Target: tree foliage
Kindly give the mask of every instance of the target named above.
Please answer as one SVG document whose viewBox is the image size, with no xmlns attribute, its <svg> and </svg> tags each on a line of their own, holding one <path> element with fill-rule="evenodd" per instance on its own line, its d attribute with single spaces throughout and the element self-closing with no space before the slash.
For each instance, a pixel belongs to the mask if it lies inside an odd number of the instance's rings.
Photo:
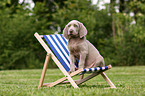
<svg viewBox="0 0 145 96">
<path fill-rule="evenodd" d="M 143 15 L 144 13 L 144 5 L 145 5 L 143 1 L 136 0 L 134 1 L 124 1 L 124 10 L 123 9 L 122 12 L 117 13 L 114 13 L 112 16 L 115 22 L 115 28 L 114 26 L 115 32 L 115 37 L 113 41 L 115 42 L 115 57 L 116 61 L 113 63 L 116 63 L 118 65 L 144 65 L 144 61 L 145 53 L 144 55 L 145 49 L 145 42 L 144 37 L 145 39 L 144 25 L 145 15 Z M 134 14 L 135 15 L 131 17 L 130 14 L 130 12 L 133 12 Z M 129 6 L 125 5 L 128 3 L 129 3 Z M 136 13 L 135 10 L 138 10 Z M 136 22 L 137 23 L 132 23 L 132 22 Z M 127 12 L 123 12 L 124 11 L 126 11 Z"/>
<path fill-rule="evenodd" d="M 0 55 L 0 69 L 13 69 L 18 68 L 16 69 L 23 68 L 37 68 L 41 66 L 41 64 L 40 62 L 42 58 L 41 57 L 43 52 L 41 53 L 35 50 L 42 50 L 42 48 L 40 47 L 36 47 L 40 44 L 35 43 L 37 42 L 33 36 L 36 31 L 42 31 L 43 29 L 41 26 L 46 22 L 41 21 L 37 21 L 37 16 L 32 16 L 28 15 L 32 12 L 28 9 L 24 9 L 25 7 L 20 5 L 14 6 L 7 6 L 7 4 L 12 4 L 9 1 L 5 2 L 0 1 L 0 7 L 2 8 L 0 11 L 0 34 L 1 32 L 0 39 Z M 41 56 L 38 55 L 42 54 L 41 55 Z M 14 11 L 15 8 L 15 13 Z M 37 59 L 38 58 L 40 59 Z"/>
<path fill-rule="evenodd" d="M 99 10 L 98 5 L 92 5 L 91 0 L 37 0 L 33 0 L 36 6 L 31 10 L 27 8 L 28 4 L 23 3 L 19 4 L 17 0 L 1 0 L 0 3 L 0 50 L 0 69 L 9 69 L 32 68 L 41 68 L 43 64 L 45 58 L 45 54 L 46 54 L 41 46 L 37 41 L 33 35 L 36 31 L 40 34 L 52 34 L 57 31 L 57 27 L 61 27 L 61 33 L 66 24 L 73 19 L 78 20 L 84 24 L 88 30 L 87 39 L 98 49 L 105 59 L 106 65 L 111 64 L 116 66 L 119 65 L 144 65 L 145 59 L 144 61 L 145 53 L 145 27 L 144 29 L 145 23 L 145 14 L 144 16 L 145 5 L 143 0 L 141 1 L 136 0 L 134 1 L 130 1 L 120 0 L 120 3 L 116 4 L 115 5 L 115 1 L 111 0 L 111 3 L 107 5 L 106 9 Z M 120 13 L 115 12 L 114 6 L 119 6 Z M 135 15 L 131 17 L 129 12 L 134 12 Z M 51 67 L 57 67 L 53 64 L 48 66 Z M 131 23 L 135 21 L 137 23 Z"/>
</svg>

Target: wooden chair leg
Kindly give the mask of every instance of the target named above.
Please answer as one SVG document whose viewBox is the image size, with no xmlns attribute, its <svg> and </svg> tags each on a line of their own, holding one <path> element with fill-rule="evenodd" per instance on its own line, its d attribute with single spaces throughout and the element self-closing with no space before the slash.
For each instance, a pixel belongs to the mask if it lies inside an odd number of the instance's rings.
<svg viewBox="0 0 145 96">
<path fill-rule="evenodd" d="M 48 87 L 52 87 L 62 82 L 68 78 L 64 77 L 54 82 L 49 84 L 49 85 L 46 86 Z"/>
<path fill-rule="evenodd" d="M 117 88 L 115 86 L 107 76 L 103 71 L 101 74 L 102 76 L 111 87 L 112 88 Z"/>
<path fill-rule="evenodd" d="M 69 79 L 67 77 L 64 77 L 56 81 L 48 84 L 45 84 L 45 86 L 47 86 L 47 87 L 52 87 L 58 84 L 62 83 L 62 84 L 65 84 L 65 83 L 71 83 L 70 81 L 65 81 L 66 79 Z M 70 77 L 72 77 L 80 73 L 83 71 L 83 69 L 80 69 L 70 74 Z M 73 80 L 73 84 L 75 81 Z M 77 86 L 74 87 L 78 88 Z M 63 81 L 64 81 L 64 82 Z"/>
<path fill-rule="evenodd" d="M 80 80 L 84 78 L 84 74 L 83 74 L 81 75 L 80 76 Z"/>
<path fill-rule="evenodd" d="M 46 72 L 48 64 L 51 54 L 47 53 L 45 61 L 43 68 L 43 69 L 40 80 L 38 88 L 42 87 L 44 79 Z"/>
<path fill-rule="evenodd" d="M 97 73 L 93 73 L 85 78 L 77 81 L 76 82 L 78 85 L 83 83 L 98 75 L 101 73 L 95 72 Z"/>
</svg>

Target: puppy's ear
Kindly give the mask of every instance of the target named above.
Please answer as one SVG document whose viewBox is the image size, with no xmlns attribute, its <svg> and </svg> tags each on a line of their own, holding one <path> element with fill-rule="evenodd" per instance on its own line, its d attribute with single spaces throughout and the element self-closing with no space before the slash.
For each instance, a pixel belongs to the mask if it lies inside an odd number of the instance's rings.
<svg viewBox="0 0 145 96">
<path fill-rule="evenodd" d="M 63 37 L 66 37 L 64 38 L 69 39 L 68 32 L 68 26 L 67 24 L 63 30 Z"/>
<path fill-rule="evenodd" d="M 83 24 L 79 22 L 80 27 L 79 32 L 80 38 L 84 37 L 87 33 L 87 29 L 86 28 Z"/>
</svg>

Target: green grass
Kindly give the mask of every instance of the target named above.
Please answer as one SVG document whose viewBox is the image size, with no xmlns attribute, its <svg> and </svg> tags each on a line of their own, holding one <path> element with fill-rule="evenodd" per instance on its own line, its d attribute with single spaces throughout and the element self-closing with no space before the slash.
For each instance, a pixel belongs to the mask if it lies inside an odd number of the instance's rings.
<svg viewBox="0 0 145 96">
<path fill-rule="evenodd" d="M 86 82 L 79 86 L 81 88 L 77 89 L 74 88 L 70 85 L 60 85 L 50 88 L 42 88 L 38 89 L 38 85 L 41 73 L 42 70 L 38 69 L 30 70 L 10 70 L 0 71 L 0 96 L 97 96 L 95 95 L 102 96 L 145 96 L 145 66 L 134 66 L 130 67 L 113 67 L 112 69 L 105 72 L 107 75 L 115 85 L 118 88 L 116 89 L 108 89 L 109 86 L 108 85 L 106 82 L 100 75 Z M 58 69 L 48 69 L 47 72 L 45 80 L 44 83 L 52 82 L 64 76 L 63 75 Z M 79 77 L 74 77 L 74 79 L 78 78 Z"/>
</svg>

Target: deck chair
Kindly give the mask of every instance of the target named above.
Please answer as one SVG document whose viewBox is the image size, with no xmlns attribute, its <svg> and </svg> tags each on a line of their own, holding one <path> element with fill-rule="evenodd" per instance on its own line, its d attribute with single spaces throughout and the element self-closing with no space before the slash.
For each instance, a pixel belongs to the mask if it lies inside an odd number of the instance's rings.
<svg viewBox="0 0 145 96">
<path fill-rule="evenodd" d="M 52 87 L 59 84 L 64 84 L 69 82 L 74 88 L 79 88 L 78 85 L 83 83 L 96 76 L 100 74 L 107 82 L 110 86 L 112 88 L 116 88 L 115 86 L 107 76 L 104 72 L 105 71 L 111 68 L 111 65 L 110 65 L 103 67 L 90 68 L 84 69 L 78 69 L 77 71 L 73 72 L 70 75 L 68 72 L 70 69 L 69 61 L 70 63 L 69 56 L 69 52 L 67 46 L 67 40 L 61 35 L 63 34 L 47 35 L 40 35 L 37 33 L 34 34 L 34 35 L 37 39 L 39 42 L 43 47 L 47 53 L 45 61 L 42 72 L 38 88 L 43 87 L 41 86 Z M 48 64 L 50 57 L 51 57 L 58 67 L 62 72 L 64 75 L 65 76 L 56 81 L 51 83 L 47 83 L 43 84 L 44 79 Z M 77 80 L 73 80 L 72 77 L 79 74 L 81 75 L 86 73 L 88 72 L 93 72 L 90 75 L 82 79 Z M 67 80 L 69 81 L 66 81 Z"/>
</svg>

